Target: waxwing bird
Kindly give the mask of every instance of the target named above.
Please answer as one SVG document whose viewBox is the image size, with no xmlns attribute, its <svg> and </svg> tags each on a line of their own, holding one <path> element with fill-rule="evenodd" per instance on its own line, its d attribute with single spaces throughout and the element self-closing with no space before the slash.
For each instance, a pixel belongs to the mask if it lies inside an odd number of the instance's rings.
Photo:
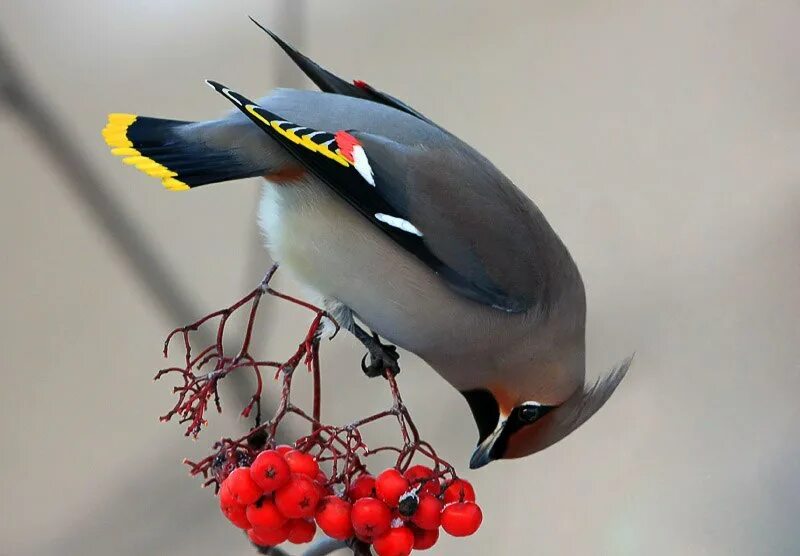
<svg viewBox="0 0 800 556">
<path fill-rule="evenodd" d="M 603 405 L 627 373 L 630 357 L 596 381 L 585 382 L 585 293 L 581 276 L 571 255 L 533 202 L 476 150 L 401 101 L 360 81 L 348 82 L 333 75 L 264 29 L 322 91 L 279 89 L 255 102 L 217 82 L 207 83 L 236 108 L 225 118 L 198 123 L 112 113 L 103 134 L 113 153 L 145 173 L 160 178 L 166 188 L 182 192 L 206 184 L 259 176 L 266 181 L 258 215 L 272 257 L 320 296 L 325 308 L 366 346 L 370 365 L 361 364 L 369 375 L 399 371 L 394 344 L 417 354 L 465 396 L 479 430 L 479 443 L 470 463 L 474 469 L 497 459 L 521 457 L 542 450 L 574 431 Z"/>
</svg>

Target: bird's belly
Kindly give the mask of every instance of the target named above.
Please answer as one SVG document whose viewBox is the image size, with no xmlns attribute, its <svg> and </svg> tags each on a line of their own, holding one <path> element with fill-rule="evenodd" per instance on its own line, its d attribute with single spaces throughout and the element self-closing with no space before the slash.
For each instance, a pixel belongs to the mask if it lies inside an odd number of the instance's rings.
<svg viewBox="0 0 800 556">
<path fill-rule="evenodd" d="M 464 345 L 484 343 L 486 331 L 487 323 L 483 308 L 454 294 L 440 278 L 409 253 L 401 248 L 365 218 L 321 184 L 312 182 L 288 185 L 266 183 L 259 213 L 260 224 L 266 235 L 268 248 L 274 259 L 297 278 L 329 301 L 338 301 L 352 310 L 367 325 L 388 340 L 425 358 L 432 353 L 439 356 L 455 348 L 460 357 L 464 355 Z"/>
</svg>

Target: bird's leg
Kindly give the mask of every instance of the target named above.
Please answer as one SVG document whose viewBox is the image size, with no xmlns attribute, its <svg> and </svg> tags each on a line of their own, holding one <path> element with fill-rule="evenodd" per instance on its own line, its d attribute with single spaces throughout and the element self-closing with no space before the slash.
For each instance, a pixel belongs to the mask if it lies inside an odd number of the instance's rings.
<svg viewBox="0 0 800 556">
<path fill-rule="evenodd" d="M 369 377 L 384 376 L 387 372 L 394 376 L 400 372 L 400 368 L 398 363 L 399 355 L 395 346 L 388 344 L 383 344 L 376 333 L 370 334 L 353 321 L 351 331 L 354 335 L 366 348 L 368 352 L 362 359 L 361 366 L 364 373 Z M 368 356 L 370 360 L 369 365 L 364 364 Z"/>
</svg>

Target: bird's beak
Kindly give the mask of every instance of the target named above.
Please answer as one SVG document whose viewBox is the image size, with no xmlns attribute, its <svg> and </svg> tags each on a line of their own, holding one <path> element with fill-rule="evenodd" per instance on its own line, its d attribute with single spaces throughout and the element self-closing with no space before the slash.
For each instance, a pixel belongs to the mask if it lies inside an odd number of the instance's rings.
<svg viewBox="0 0 800 556">
<path fill-rule="evenodd" d="M 503 434 L 505 427 L 505 421 L 503 420 L 498 425 L 491 435 L 482 441 L 477 447 L 470 460 L 470 469 L 477 469 L 486 465 L 495 459 L 492 452 L 498 440 Z"/>
</svg>

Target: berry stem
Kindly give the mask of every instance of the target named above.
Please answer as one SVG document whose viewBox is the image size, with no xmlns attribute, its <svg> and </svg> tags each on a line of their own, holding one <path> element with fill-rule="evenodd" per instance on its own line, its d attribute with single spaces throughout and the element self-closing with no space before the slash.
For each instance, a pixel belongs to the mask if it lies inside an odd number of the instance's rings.
<svg viewBox="0 0 800 556">
<path fill-rule="evenodd" d="M 319 339 L 316 339 L 312 346 L 312 361 L 313 383 L 313 414 L 312 433 L 316 430 L 321 420 L 321 379 L 319 353 Z"/>
<path fill-rule="evenodd" d="M 275 438 L 282 421 L 291 413 L 310 423 L 310 434 L 294 442 L 297 449 L 312 453 L 318 462 L 331 464 L 330 484 L 342 484 L 346 491 L 357 476 L 367 470 L 363 460 L 372 455 L 385 452 L 397 453 L 396 468 L 402 472 L 407 470 L 416 456 L 420 455 L 431 461 L 435 479 L 456 475 L 452 466 L 438 456 L 432 446 L 420 438 L 419 431 L 403 401 L 395 376 L 386 374 L 392 401 L 391 407 L 343 426 L 328 425 L 321 421 L 322 393 L 320 361 L 320 336 L 325 318 L 330 319 L 335 326 L 334 335 L 339 329 L 338 323 L 325 311 L 311 304 L 273 289 L 270 285 L 278 266 L 274 264 L 257 287 L 228 308 L 216 311 L 187 326 L 172 330 L 165 343 L 164 353 L 167 357 L 172 339 L 179 335 L 183 336 L 184 367 L 173 366 L 159 371 L 156 380 L 167 374 L 178 374 L 181 383 L 172 390 L 178 396 L 174 407 L 160 419 L 167 422 L 176 416 L 181 423 L 189 423 L 185 433 L 196 438 L 206 421 L 205 414 L 212 396 L 218 413 L 222 409 L 218 389 L 219 382 L 232 372 L 248 368 L 255 376 L 256 385 L 253 394 L 241 412 L 243 418 L 254 417 L 253 428 L 239 439 L 224 438 L 214 444 L 214 453 L 197 462 L 186 461 L 192 475 L 201 475 L 206 479 L 203 485 L 218 485 L 232 470 L 241 465 L 247 465 L 263 449 L 275 446 Z M 253 342 L 253 333 L 261 299 L 265 294 L 290 302 L 313 312 L 314 316 L 305 335 L 291 356 L 284 362 L 258 359 L 250 353 Z M 401 446 L 387 445 L 369 448 L 361 432 L 363 427 L 387 418 L 397 422 L 402 440 Z M 302 363 L 312 376 L 313 402 L 310 414 L 290 401 L 295 372 Z M 247 307 L 247 324 L 242 343 L 234 357 L 224 353 L 225 328 L 232 316 Z M 268 385 L 263 374 L 265 368 L 276 368 L 274 380 L 279 381 L 279 404 L 270 419 L 262 423 L 261 399 Z M 214 342 L 192 355 L 191 338 L 198 328 L 218 318 Z M 213 364 L 212 370 L 204 374 L 198 374 L 199 368 Z M 357 542 L 354 552 L 361 549 Z"/>
</svg>

